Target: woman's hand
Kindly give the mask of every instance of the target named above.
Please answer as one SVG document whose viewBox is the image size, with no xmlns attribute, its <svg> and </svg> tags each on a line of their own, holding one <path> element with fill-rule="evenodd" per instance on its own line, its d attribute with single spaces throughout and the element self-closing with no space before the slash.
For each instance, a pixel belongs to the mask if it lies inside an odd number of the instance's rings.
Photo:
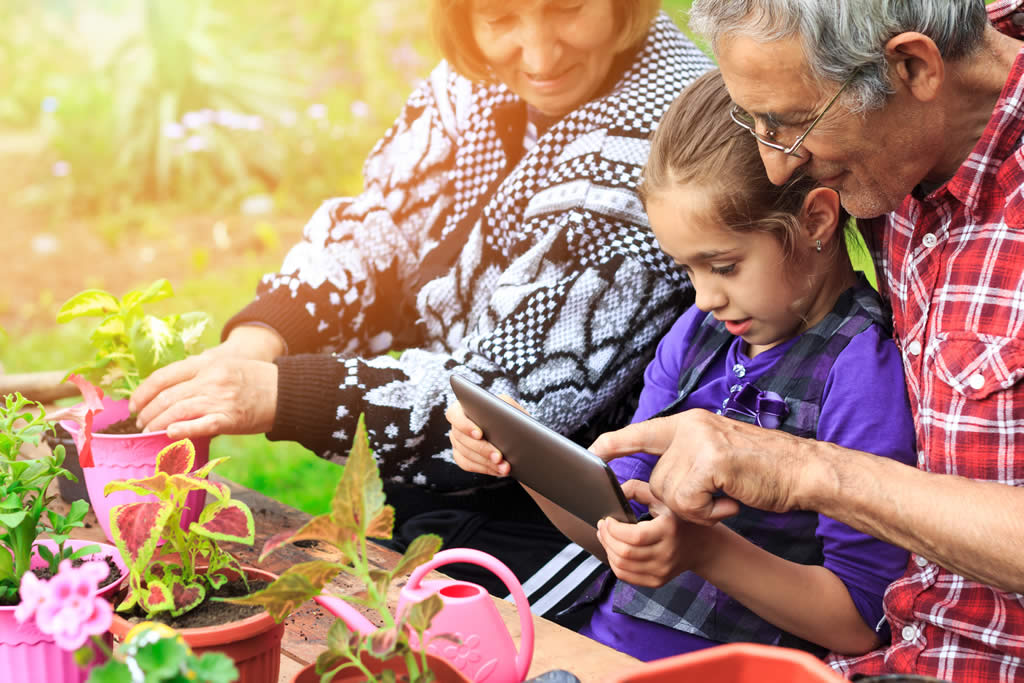
<svg viewBox="0 0 1024 683">
<path fill-rule="evenodd" d="M 482 430 L 465 415 L 460 402 L 456 401 L 446 410 L 446 417 L 451 424 L 450 437 L 455 463 L 465 471 L 501 477 L 509 475 L 510 466 L 496 448 L 483 438 Z"/>
<path fill-rule="evenodd" d="M 154 372 L 136 389 L 130 400 L 130 408 L 138 416 L 137 424 L 147 432 L 165 429 L 170 440 L 211 436 L 222 434 L 244 434 L 265 433 L 273 427 L 277 398 L 277 366 L 271 362 L 224 357 L 212 350 L 169 365 Z"/>
<path fill-rule="evenodd" d="M 607 554 L 607 561 L 618 578 L 633 585 L 651 587 L 661 586 L 685 571 L 696 570 L 710 557 L 714 547 L 714 527 L 699 526 L 682 521 L 654 496 L 647 481 L 629 480 L 623 484 L 623 492 L 629 498 L 648 506 L 654 518 L 633 524 L 624 523 L 610 518 L 602 519 L 598 525 L 598 537 Z"/>
</svg>

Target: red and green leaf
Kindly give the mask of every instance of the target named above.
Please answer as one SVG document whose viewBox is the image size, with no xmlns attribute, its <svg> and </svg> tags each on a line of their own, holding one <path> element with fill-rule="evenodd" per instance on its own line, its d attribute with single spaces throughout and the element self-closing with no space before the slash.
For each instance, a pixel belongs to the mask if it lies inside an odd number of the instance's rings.
<svg viewBox="0 0 1024 683">
<path fill-rule="evenodd" d="M 198 522 L 192 522 L 189 530 L 216 541 L 225 541 L 252 544 L 255 537 L 255 528 L 251 510 L 241 501 L 227 500 L 209 504 L 203 509 Z"/>
<path fill-rule="evenodd" d="M 168 445 L 157 454 L 156 465 L 156 472 L 171 475 L 183 474 L 187 473 L 193 468 L 195 459 L 195 448 L 190 439 L 183 439 Z"/>
<path fill-rule="evenodd" d="M 166 474 L 159 472 L 152 476 L 144 478 L 136 479 L 116 480 L 108 482 L 104 488 L 104 494 L 108 495 L 113 492 L 125 490 L 143 495 L 160 494 L 168 491 L 168 487 L 170 479 Z"/>
<path fill-rule="evenodd" d="M 149 614 L 153 614 L 158 612 L 171 610 L 174 605 L 172 594 L 170 589 L 161 581 L 151 581 L 144 588 L 139 591 L 140 599 L 139 606 Z"/>
<path fill-rule="evenodd" d="M 133 574 L 140 575 L 152 557 L 166 522 L 175 510 L 171 501 L 155 501 L 120 504 L 111 509 L 111 522 L 110 526 L 115 544 L 125 561 L 130 567 Z"/>
<path fill-rule="evenodd" d="M 170 586 L 173 604 L 171 611 L 171 616 L 179 616 L 195 608 L 205 599 L 206 591 L 202 583 L 198 581 L 189 583 L 176 581 Z"/>
<path fill-rule="evenodd" d="M 365 528 L 370 521 L 378 517 L 385 505 L 385 495 L 377 464 L 370 448 L 365 425 L 365 421 L 361 418 L 358 424 L 352 447 L 332 502 L 332 517 L 339 526 L 351 528 Z"/>
</svg>

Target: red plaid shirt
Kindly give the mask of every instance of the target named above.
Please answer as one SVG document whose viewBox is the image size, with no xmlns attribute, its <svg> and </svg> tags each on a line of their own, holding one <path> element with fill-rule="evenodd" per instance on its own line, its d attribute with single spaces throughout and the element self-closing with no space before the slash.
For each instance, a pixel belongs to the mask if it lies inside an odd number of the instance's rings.
<svg viewBox="0 0 1024 683">
<path fill-rule="evenodd" d="M 1020 51 L 983 136 L 952 179 L 923 199 L 909 195 L 897 212 L 861 223 L 880 272 L 880 288 L 893 304 L 895 333 L 901 348 L 918 441 L 920 470 L 1024 486 L 1024 298 L 1024 50 Z M 1024 678 L 1024 596 L 1002 592 L 952 573 L 917 555 L 911 555 L 905 575 L 889 586 L 883 602 L 893 635 L 891 646 L 854 659 L 833 658 L 830 663 L 842 673 L 912 672 L 954 681 L 1006 681 Z M 1024 0 L 1003 0 L 990 6 L 990 17 L 1001 31 L 1020 39 L 1024 30 Z"/>
</svg>

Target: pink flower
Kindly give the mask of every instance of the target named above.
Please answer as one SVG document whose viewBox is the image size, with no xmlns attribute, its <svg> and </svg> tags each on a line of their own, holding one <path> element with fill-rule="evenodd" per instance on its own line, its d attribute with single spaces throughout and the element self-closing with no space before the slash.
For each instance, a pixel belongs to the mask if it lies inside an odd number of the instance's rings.
<svg viewBox="0 0 1024 683">
<path fill-rule="evenodd" d="M 57 645 L 66 650 L 75 650 L 84 645 L 89 636 L 102 634 L 109 629 L 112 617 L 112 606 L 105 600 L 97 596 L 99 583 L 108 576 L 109 569 L 105 562 L 86 562 L 76 569 L 69 560 L 63 560 L 57 575 L 48 581 L 42 581 L 29 571 L 23 576 L 20 589 L 22 600 L 15 612 L 16 619 L 22 623 L 34 614 L 37 627 L 44 633 L 53 636 Z"/>
</svg>

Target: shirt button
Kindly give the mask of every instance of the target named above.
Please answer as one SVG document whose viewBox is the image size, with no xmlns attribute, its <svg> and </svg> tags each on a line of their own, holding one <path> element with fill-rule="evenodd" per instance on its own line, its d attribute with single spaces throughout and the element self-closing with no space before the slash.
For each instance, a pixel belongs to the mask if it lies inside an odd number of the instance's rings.
<svg viewBox="0 0 1024 683">
<path fill-rule="evenodd" d="M 976 390 L 981 390 L 985 384 L 985 380 L 983 374 L 977 373 L 973 375 L 968 379 L 969 386 Z"/>
<path fill-rule="evenodd" d="M 922 350 L 922 346 L 919 340 L 914 340 L 906 346 L 907 350 L 910 354 L 915 356 L 920 355 Z"/>
<path fill-rule="evenodd" d="M 908 625 L 902 628 L 901 634 L 903 639 L 909 641 L 913 640 L 916 635 L 916 629 L 912 626 Z"/>
<path fill-rule="evenodd" d="M 735 364 L 732 369 L 735 375 L 740 378 L 744 377 L 746 372 L 745 367 L 740 364 Z"/>
<path fill-rule="evenodd" d="M 915 555 L 915 563 L 920 567 L 926 567 L 928 564 L 928 560 L 920 555 Z"/>
<path fill-rule="evenodd" d="M 923 237 L 923 243 L 927 248 L 931 248 L 935 247 L 938 241 L 936 236 L 932 233 L 926 233 Z"/>
</svg>

